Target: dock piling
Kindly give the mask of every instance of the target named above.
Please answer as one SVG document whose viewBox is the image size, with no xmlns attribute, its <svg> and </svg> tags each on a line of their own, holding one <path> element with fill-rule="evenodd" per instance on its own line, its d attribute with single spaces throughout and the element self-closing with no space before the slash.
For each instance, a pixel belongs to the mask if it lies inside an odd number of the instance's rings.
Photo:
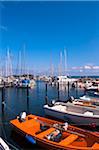
<svg viewBox="0 0 99 150">
<path fill-rule="evenodd" d="M 76 80 L 76 99 L 78 96 L 78 82 Z"/>
<path fill-rule="evenodd" d="M 59 81 L 58 83 L 58 88 L 57 86 L 58 94 L 58 101 L 60 98 L 59 87 Z"/>
<path fill-rule="evenodd" d="M 45 85 L 45 104 L 48 104 L 48 100 L 47 91 L 48 90 L 47 83 Z"/>
<path fill-rule="evenodd" d="M 46 86 L 45 89 L 45 94 L 47 97 L 47 91 L 48 87 L 47 89 L 47 83 L 44 85 Z"/>
<path fill-rule="evenodd" d="M 67 85 L 68 87 L 68 97 L 70 96 L 70 92 L 69 85 L 70 87 L 69 83 L 69 81 Z"/>
<path fill-rule="evenodd" d="M 4 112 L 4 108 L 5 98 L 5 83 L 4 81 L 4 86 L 2 88 L 2 112 Z"/>
<path fill-rule="evenodd" d="M 27 98 L 29 98 L 29 86 L 27 84 Z"/>
<path fill-rule="evenodd" d="M 27 90 L 26 88 L 27 92 L 27 111 L 29 114 L 29 86 L 27 84 Z"/>
</svg>

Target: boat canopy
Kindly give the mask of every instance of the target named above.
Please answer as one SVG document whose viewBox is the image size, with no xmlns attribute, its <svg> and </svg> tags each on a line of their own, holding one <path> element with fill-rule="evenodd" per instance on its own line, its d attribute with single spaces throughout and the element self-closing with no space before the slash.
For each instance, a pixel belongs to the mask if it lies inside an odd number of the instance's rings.
<svg viewBox="0 0 99 150">
<path fill-rule="evenodd" d="M 26 79 L 21 81 L 23 82 L 21 83 L 25 84 L 29 84 L 30 82 L 31 81 Z"/>
</svg>

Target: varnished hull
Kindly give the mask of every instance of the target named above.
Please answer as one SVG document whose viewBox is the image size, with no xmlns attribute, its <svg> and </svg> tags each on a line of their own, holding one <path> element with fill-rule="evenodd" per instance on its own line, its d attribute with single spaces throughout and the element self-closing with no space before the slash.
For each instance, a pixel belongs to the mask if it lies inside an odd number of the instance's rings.
<svg viewBox="0 0 99 150">
<path fill-rule="evenodd" d="M 26 121 L 21 123 L 21 122 L 18 121 L 18 119 L 15 119 L 11 121 L 12 126 L 13 124 L 14 129 L 18 131 L 18 132 L 23 134 L 24 135 L 28 135 L 35 139 L 38 145 L 44 148 L 44 149 L 51 150 L 99 150 L 99 136 L 96 136 L 92 134 L 89 132 L 87 132 L 84 130 L 71 126 L 68 127 L 68 130 L 64 131 L 64 136 L 62 132 L 63 139 L 60 140 L 62 141 L 57 142 L 50 140 L 49 140 L 46 138 L 45 137 L 51 133 L 56 130 L 52 125 L 58 123 L 62 123 L 60 122 L 59 122 L 45 118 L 37 116 L 32 115 L 28 115 L 30 116 L 27 116 Z M 40 122 L 47 123 L 47 126 L 49 123 L 49 128 L 43 131 L 39 129 Z M 38 132 L 39 131 L 41 132 Z M 68 132 L 69 131 L 71 132 Z"/>
</svg>

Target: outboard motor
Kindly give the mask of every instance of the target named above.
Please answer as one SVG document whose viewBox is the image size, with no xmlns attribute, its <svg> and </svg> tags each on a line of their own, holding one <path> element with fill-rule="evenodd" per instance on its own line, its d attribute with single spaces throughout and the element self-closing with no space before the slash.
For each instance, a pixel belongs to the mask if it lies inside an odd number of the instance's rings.
<svg viewBox="0 0 99 150">
<path fill-rule="evenodd" d="M 51 101 L 52 105 L 54 105 L 56 101 L 54 100 Z"/>
<path fill-rule="evenodd" d="M 50 107 L 54 106 L 56 101 L 54 100 L 53 100 L 49 103 L 48 104 L 49 108 Z"/>
<path fill-rule="evenodd" d="M 71 103 L 75 100 L 73 96 L 70 96 L 67 100 L 67 102 L 71 102 Z"/>
<path fill-rule="evenodd" d="M 17 117 L 20 122 L 24 122 L 26 119 L 26 112 L 21 112 L 19 116 Z"/>
</svg>

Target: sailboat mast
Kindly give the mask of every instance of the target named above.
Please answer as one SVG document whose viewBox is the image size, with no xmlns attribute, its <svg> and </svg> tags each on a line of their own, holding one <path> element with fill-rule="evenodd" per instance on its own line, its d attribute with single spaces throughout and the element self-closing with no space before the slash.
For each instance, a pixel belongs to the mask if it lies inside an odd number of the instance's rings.
<svg viewBox="0 0 99 150">
<path fill-rule="evenodd" d="M 50 74 L 52 78 L 54 74 L 54 67 L 52 61 L 52 56 L 51 54 L 50 63 Z"/>
<path fill-rule="evenodd" d="M 22 61 L 21 56 L 22 58 L 22 53 L 23 52 L 19 51 L 19 74 L 22 75 Z"/>
<path fill-rule="evenodd" d="M 26 61 L 25 55 L 26 47 L 24 43 L 23 48 L 23 74 L 27 73 L 26 72 L 26 68 L 25 59 Z"/>
<path fill-rule="evenodd" d="M 61 77 L 62 73 L 62 52 L 60 52 L 60 59 L 59 70 L 59 74 Z"/>
<path fill-rule="evenodd" d="M 8 47 L 7 51 L 6 64 L 6 76 L 11 76 L 12 74 L 12 65 L 10 52 Z"/>
<path fill-rule="evenodd" d="M 5 61 L 5 72 L 6 78 L 8 75 L 8 71 L 7 62 L 7 58 Z"/>
<path fill-rule="evenodd" d="M 65 62 L 64 67 L 64 73 L 67 74 L 67 52 L 65 48 L 64 50 L 64 64 Z"/>
</svg>

